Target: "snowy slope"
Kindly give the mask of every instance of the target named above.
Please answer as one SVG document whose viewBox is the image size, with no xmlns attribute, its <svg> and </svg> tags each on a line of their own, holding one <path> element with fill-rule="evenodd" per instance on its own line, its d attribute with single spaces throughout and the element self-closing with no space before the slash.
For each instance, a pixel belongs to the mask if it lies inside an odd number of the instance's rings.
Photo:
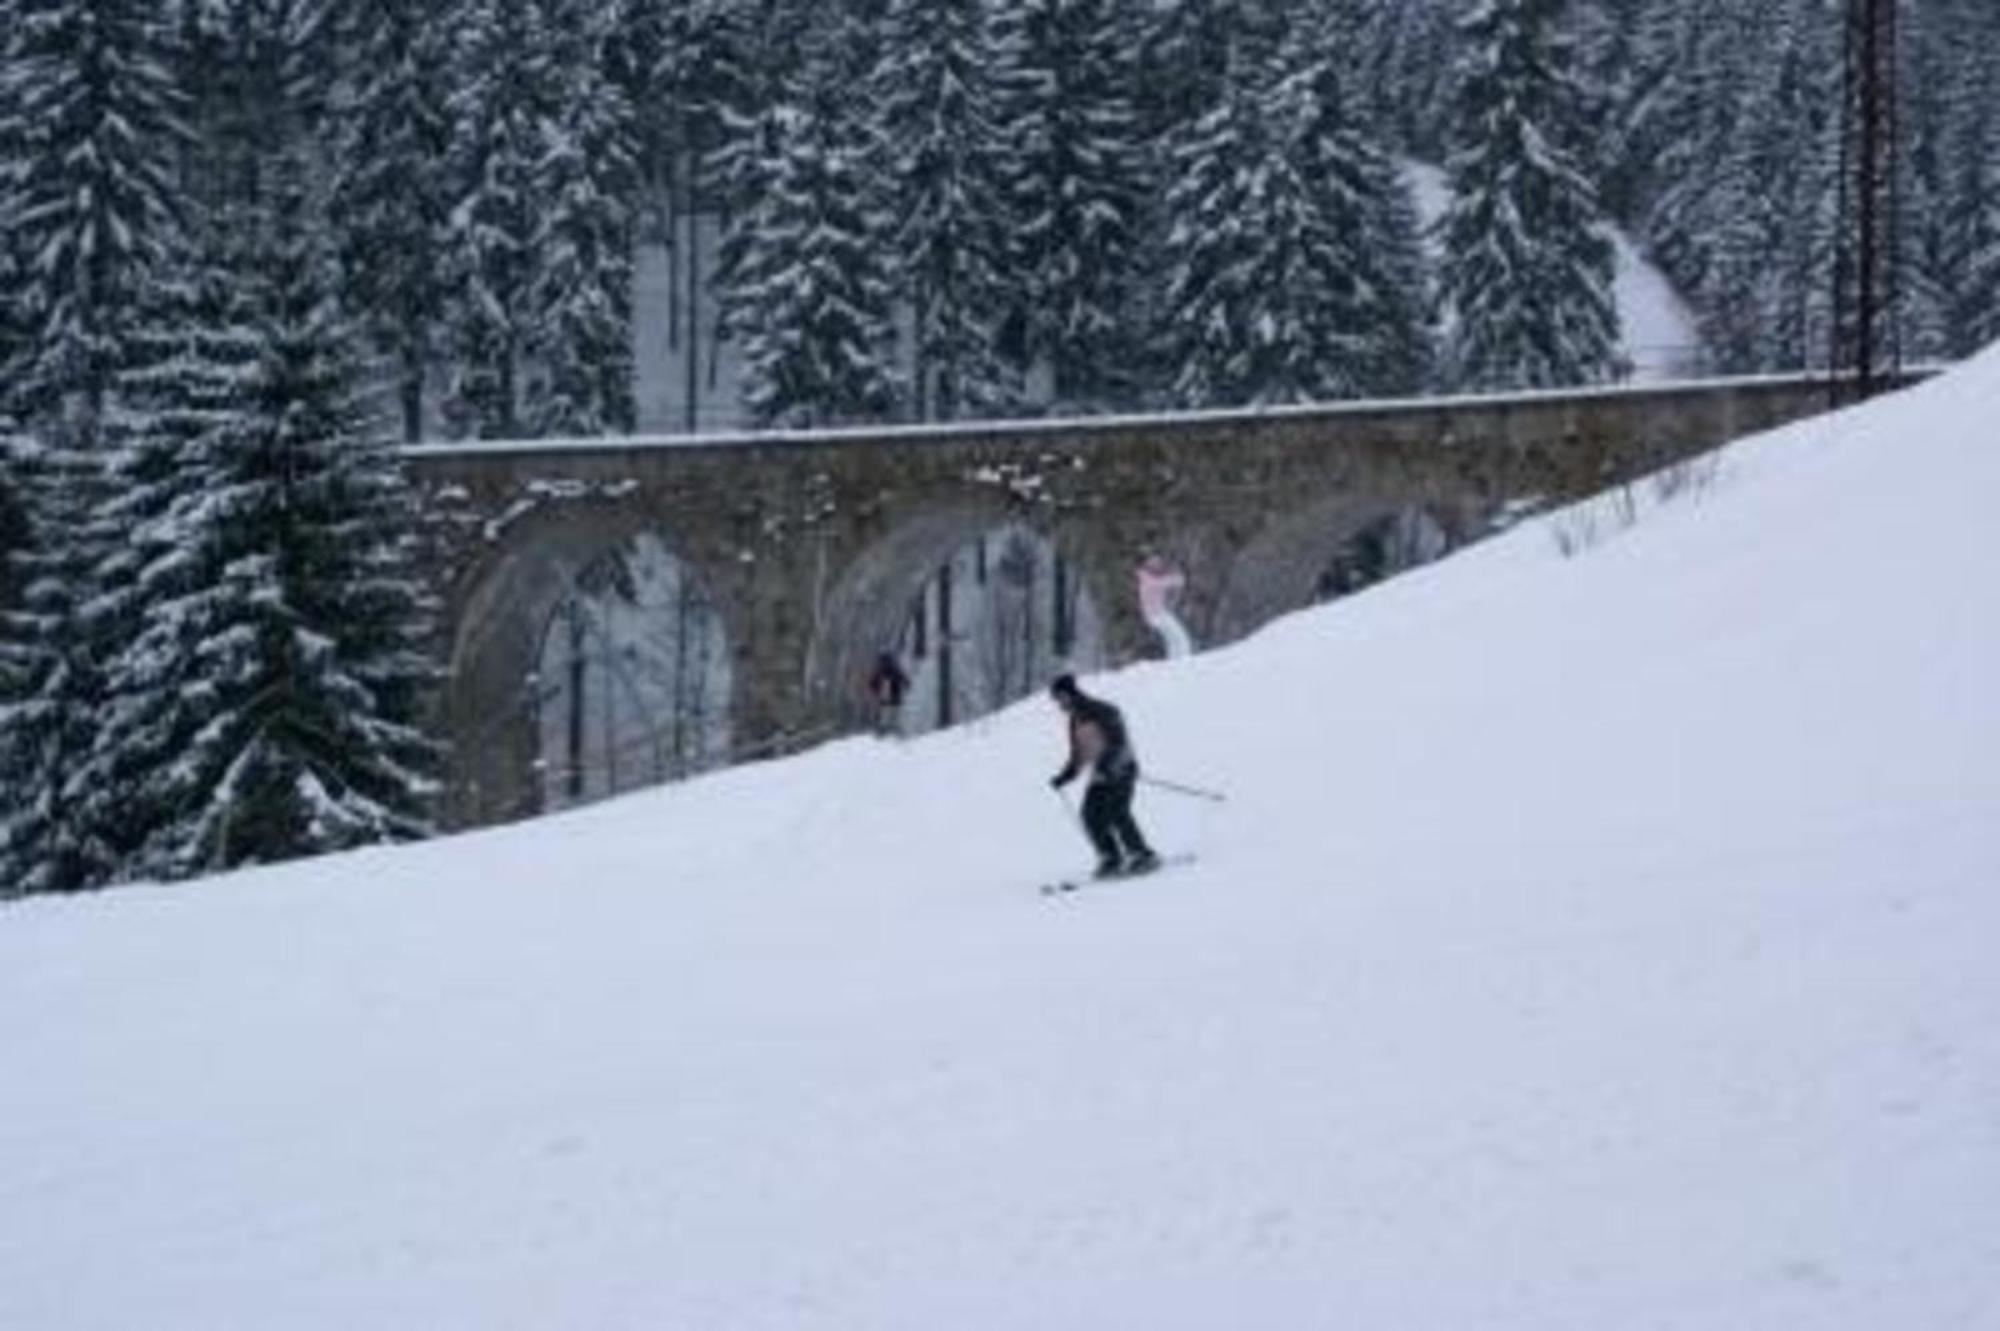
<svg viewBox="0 0 2000 1331">
<path fill-rule="evenodd" d="M 1567 560 L 1540 523 L 1209 656 L 1107 678 L 1157 773 L 1229 787 L 1226 810 L 1150 795 L 1141 806 L 1165 846 L 1200 850 L 1197 867 L 1052 902 L 1029 885 L 1085 856 L 1041 779 L 1057 764 L 1056 723 L 1040 703 L 907 747 L 860 741 L 494 833 L 173 888 L 24 903 L 0 912 L 6 1087 L 0 1122 L 0 1327 L 69 1328 L 1182 1329 L 1992 1328 L 2000 1302 L 2000 612 L 1990 497 L 2000 486 L 2000 350 L 1942 382 L 1735 448 L 1713 482 Z"/>
</svg>

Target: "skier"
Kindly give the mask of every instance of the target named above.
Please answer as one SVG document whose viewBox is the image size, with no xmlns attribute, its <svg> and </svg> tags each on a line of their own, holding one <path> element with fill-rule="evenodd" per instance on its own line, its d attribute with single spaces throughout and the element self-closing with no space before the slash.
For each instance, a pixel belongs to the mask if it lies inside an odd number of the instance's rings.
<svg viewBox="0 0 2000 1331">
<path fill-rule="evenodd" d="M 875 734 L 883 736 L 900 733 L 900 709 L 909 686 L 909 680 L 892 651 L 879 652 L 867 683 L 867 690 L 875 705 Z"/>
<path fill-rule="evenodd" d="M 1084 694 L 1073 676 L 1065 673 L 1053 681 L 1049 695 L 1068 714 L 1070 749 L 1069 761 L 1050 781 L 1060 791 L 1089 766 L 1090 776 L 1081 811 L 1085 829 L 1099 855 L 1098 878 L 1147 872 L 1159 866 L 1159 858 L 1145 840 L 1130 811 L 1140 770 L 1120 711 L 1115 706 Z"/>
<path fill-rule="evenodd" d="M 1136 572 L 1137 592 L 1143 620 L 1160 639 L 1165 656 L 1170 659 L 1192 655 L 1193 647 L 1190 634 L 1173 609 L 1173 604 L 1185 585 L 1185 576 L 1157 553 L 1148 553 Z"/>
</svg>

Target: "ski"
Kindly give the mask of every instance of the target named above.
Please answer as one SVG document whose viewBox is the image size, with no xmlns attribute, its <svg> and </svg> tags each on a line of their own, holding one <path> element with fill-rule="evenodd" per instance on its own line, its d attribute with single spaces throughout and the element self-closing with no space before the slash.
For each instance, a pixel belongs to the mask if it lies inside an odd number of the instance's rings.
<svg viewBox="0 0 2000 1331">
<path fill-rule="evenodd" d="M 1187 866 L 1196 862 L 1197 857 L 1191 852 L 1162 856 L 1152 868 L 1137 872 L 1124 872 L 1104 878 L 1091 877 L 1053 880 L 1042 884 L 1039 888 L 1040 895 L 1047 896 L 1065 895 L 1088 889 L 1108 886 L 1133 879 L 1150 877 L 1170 868 Z"/>
</svg>

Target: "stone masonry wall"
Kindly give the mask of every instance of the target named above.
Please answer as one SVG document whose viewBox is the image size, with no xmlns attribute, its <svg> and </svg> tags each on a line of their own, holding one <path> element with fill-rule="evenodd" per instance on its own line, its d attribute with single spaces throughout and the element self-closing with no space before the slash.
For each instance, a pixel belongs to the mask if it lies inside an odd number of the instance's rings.
<svg viewBox="0 0 2000 1331">
<path fill-rule="evenodd" d="M 474 445 L 411 450 L 407 459 L 429 505 L 432 566 L 448 607 L 446 724 L 455 747 L 453 818 L 483 823 L 534 812 L 534 733 L 520 697 L 547 622 L 579 567 L 620 541 L 649 530 L 695 570 L 722 613 L 732 656 L 734 741 L 740 756 L 759 756 L 851 724 L 851 685 L 878 644 L 889 640 L 921 581 L 965 541 L 1012 520 L 1048 537 L 1080 573 L 1103 614 L 1115 658 L 1142 656 L 1149 640 L 1128 594 L 1131 570 L 1146 549 L 1166 552 L 1189 572 L 1188 612 L 1205 642 L 1235 637 L 1309 599 L 1297 573 L 1332 550 L 1343 527 L 1410 508 L 1428 513 L 1456 544 L 1478 539 L 1515 515 L 1575 500 L 1747 434 L 1825 409 L 1826 382 L 1800 378 L 1534 396 L 1103 421 L 845 432 L 718 441 L 608 440 L 580 444 Z"/>
</svg>

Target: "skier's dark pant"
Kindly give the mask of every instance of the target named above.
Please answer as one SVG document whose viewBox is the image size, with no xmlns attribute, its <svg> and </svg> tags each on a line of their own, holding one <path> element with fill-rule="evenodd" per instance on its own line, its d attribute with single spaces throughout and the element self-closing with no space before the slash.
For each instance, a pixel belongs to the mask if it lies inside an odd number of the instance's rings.
<svg viewBox="0 0 2000 1331">
<path fill-rule="evenodd" d="M 1085 828 L 1102 861 L 1112 864 L 1151 852 L 1131 813 L 1137 777 L 1135 772 L 1119 778 L 1094 780 L 1087 787 L 1082 806 L 1082 817 Z"/>
</svg>

